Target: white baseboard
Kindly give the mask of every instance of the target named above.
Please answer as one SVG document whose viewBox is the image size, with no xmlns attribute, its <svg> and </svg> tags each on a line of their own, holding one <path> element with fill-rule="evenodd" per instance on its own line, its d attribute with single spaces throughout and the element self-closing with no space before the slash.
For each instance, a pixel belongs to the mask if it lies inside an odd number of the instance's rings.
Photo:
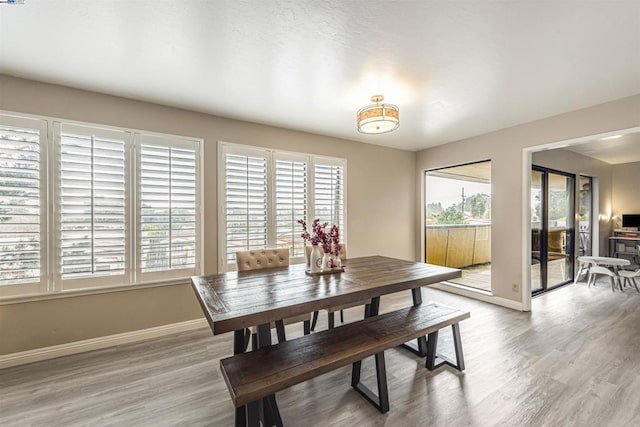
<svg viewBox="0 0 640 427">
<path fill-rule="evenodd" d="M 471 290 L 464 289 L 461 287 L 450 285 L 443 283 L 437 283 L 428 287 L 441 290 L 463 296 L 512 309 L 520 311 L 526 311 L 522 302 L 494 296 L 484 292 L 478 292 Z"/>
<path fill-rule="evenodd" d="M 6 368 L 64 356 L 135 342 L 202 328 L 208 326 L 206 319 L 202 318 L 150 328 L 79 341 L 3 355 L 0 355 L 0 369 Z"/>
</svg>

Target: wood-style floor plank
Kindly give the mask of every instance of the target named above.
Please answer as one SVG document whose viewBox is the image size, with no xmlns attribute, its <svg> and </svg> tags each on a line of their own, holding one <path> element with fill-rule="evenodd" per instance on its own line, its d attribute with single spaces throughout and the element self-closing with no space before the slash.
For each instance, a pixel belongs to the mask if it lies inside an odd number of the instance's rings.
<svg viewBox="0 0 640 427">
<path fill-rule="evenodd" d="M 350 387 L 350 368 L 345 367 L 278 393 L 277 397 L 285 426 L 306 426 L 500 426 L 619 426 L 640 425 L 640 295 L 630 289 L 613 294 L 605 281 L 592 288 L 581 282 L 533 299 L 533 313 L 522 313 L 430 289 L 423 290 L 423 301 L 436 301 L 471 312 L 471 318 L 460 323 L 467 371 L 460 373 L 447 367 L 431 372 L 424 368 L 424 360 L 403 350 L 395 349 L 386 352 L 388 381 L 391 409 L 383 416 Z M 11 368 L 0 370 L 0 426 L 75 426 L 98 425 L 145 426 L 232 426 L 234 409 L 219 370 L 219 359 L 232 354 L 232 334 L 214 337 L 207 328 L 197 331 Z M 412 304 L 410 291 L 401 294 L 383 297 L 381 312 Z M 365 360 L 362 379 L 372 385 L 375 380 L 373 360 Z M 439 341 L 445 352 L 452 353 L 450 333 L 442 333 Z M 289 338 L 302 334 L 302 325 L 289 325 L 286 332 Z M 360 309 L 348 309 L 347 321 L 361 318 Z M 326 313 L 321 311 L 319 329 L 326 328 Z"/>
</svg>

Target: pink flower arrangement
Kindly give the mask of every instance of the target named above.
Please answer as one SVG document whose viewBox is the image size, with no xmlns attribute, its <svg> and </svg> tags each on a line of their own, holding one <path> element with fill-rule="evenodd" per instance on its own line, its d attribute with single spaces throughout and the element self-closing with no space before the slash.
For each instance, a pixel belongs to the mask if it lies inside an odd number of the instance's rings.
<svg viewBox="0 0 640 427">
<path fill-rule="evenodd" d="M 307 232 L 307 225 L 305 220 L 301 219 L 297 221 L 301 225 L 303 229 L 303 233 L 301 235 L 302 238 L 310 242 L 312 246 L 317 246 L 321 244 L 323 248 L 323 250 L 327 240 L 327 235 L 324 231 L 324 229 L 329 224 L 327 223 L 320 224 L 320 221 L 317 217 L 312 224 L 312 233 Z"/>
<path fill-rule="evenodd" d="M 302 227 L 303 231 L 301 235 L 302 238 L 310 242 L 312 246 L 316 246 L 321 245 L 324 253 L 331 255 L 330 264 L 332 268 L 336 267 L 333 256 L 339 257 L 341 249 L 339 229 L 336 225 L 333 225 L 328 233 L 324 230 L 328 226 L 328 222 L 321 223 L 317 217 L 312 223 L 312 229 L 310 234 L 307 229 L 307 224 L 305 220 L 301 219 L 297 221 Z"/>
<path fill-rule="evenodd" d="M 329 234 L 330 236 L 330 240 L 332 241 L 333 245 L 333 252 L 332 252 L 336 257 L 340 257 L 340 252 L 342 248 L 340 243 L 339 230 L 337 226 L 333 225 L 331 229 Z"/>
</svg>

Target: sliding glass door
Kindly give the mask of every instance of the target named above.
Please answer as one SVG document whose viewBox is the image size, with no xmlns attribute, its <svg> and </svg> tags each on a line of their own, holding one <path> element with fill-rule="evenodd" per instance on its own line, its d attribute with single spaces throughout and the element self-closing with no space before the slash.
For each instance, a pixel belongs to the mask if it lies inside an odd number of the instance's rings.
<svg viewBox="0 0 640 427">
<path fill-rule="evenodd" d="M 532 246 L 531 251 L 532 264 L 531 273 L 532 292 L 534 295 L 571 282 L 573 278 L 575 229 L 574 224 L 575 207 L 574 199 L 575 175 L 540 167 L 533 166 L 532 174 L 531 201 L 532 210 L 531 217 Z"/>
</svg>

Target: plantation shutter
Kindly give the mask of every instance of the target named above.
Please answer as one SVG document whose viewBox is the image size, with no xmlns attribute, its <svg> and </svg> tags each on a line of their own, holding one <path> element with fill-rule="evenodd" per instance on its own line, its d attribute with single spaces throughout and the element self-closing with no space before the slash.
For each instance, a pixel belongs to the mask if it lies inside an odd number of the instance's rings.
<svg viewBox="0 0 640 427">
<path fill-rule="evenodd" d="M 231 271 L 236 269 L 236 251 L 269 248 L 290 248 L 290 263 L 302 262 L 305 257 L 305 242 L 301 237 L 302 229 L 297 220 L 304 219 L 309 223 L 316 217 L 338 226 L 341 233 L 341 241 L 345 242 L 345 182 L 346 160 L 337 158 L 314 156 L 309 154 L 279 151 L 223 142 L 218 143 L 219 200 L 219 234 L 218 265 L 219 271 Z"/>
<path fill-rule="evenodd" d="M 290 247 L 290 257 L 305 257 L 304 251 L 305 241 L 300 237 L 302 229 L 297 220 L 302 219 L 307 220 L 307 160 L 288 159 L 287 156 L 276 156 L 275 161 L 275 208 L 276 230 L 276 244 L 277 248 Z"/>
<path fill-rule="evenodd" d="M 339 162 L 331 162 L 327 160 L 317 159 L 314 165 L 314 218 L 319 218 L 321 222 L 327 222 L 330 226 L 337 225 L 341 236 L 341 241 L 345 241 L 345 166 Z"/>
<path fill-rule="evenodd" d="M 44 161 L 46 146 L 46 122 L 42 121 L 4 116 L 0 117 L 0 295 L 5 296 L 40 292 L 46 290 L 46 165 Z"/>
<path fill-rule="evenodd" d="M 139 199 L 138 212 L 138 270 L 144 281 L 156 277 L 182 277 L 195 274 L 199 256 L 199 231 L 197 188 L 198 184 L 198 148 L 196 141 L 160 137 L 148 135 L 140 135 L 138 174 L 138 195 Z"/>
<path fill-rule="evenodd" d="M 267 194 L 267 155 L 257 150 L 253 151 L 249 150 L 245 153 L 228 153 L 223 151 L 224 171 L 224 219 L 225 246 L 223 250 L 225 256 L 222 268 L 226 268 L 235 263 L 235 252 L 239 250 L 259 249 L 267 247 L 267 217 L 268 213 Z"/>
<path fill-rule="evenodd" d="M 129 136 L 126 132 L 66 124 L 56 124 L 59 134 L 58 150 L 57 213 L 59 239 L 58 250 L 58 274 L 63 284 L 63 289 L 74 289 L 113 284 L 129 283 L 128 248 L 128 198 L 127 184 L 128 180 L 127 155 Z"/>
</svg>

